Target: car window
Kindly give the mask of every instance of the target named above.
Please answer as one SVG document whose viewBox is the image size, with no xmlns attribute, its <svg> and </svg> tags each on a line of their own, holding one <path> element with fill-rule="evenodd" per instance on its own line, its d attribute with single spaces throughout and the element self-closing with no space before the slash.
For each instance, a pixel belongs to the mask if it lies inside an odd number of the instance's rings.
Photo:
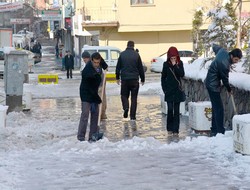
<svg viewBox="0 0 250 190">
<path fill-rule="evenodd" d="M 193 57 L 193 52 L 191 51 L 177 51 L 179 52 L 179 56 L 182 57 Z"/>
<path fill-rule="evenodd" d="M 186 58 L 187 57 L 193 57 L 193 52 L 191 51 L 185 51 Z"/>
<path fill-rule="evenodd" d="M 0 60 L 4 60 L 4 52 L 2 51 L 0 51 Z"/>
<path fill-rule="evenodd" d="M 108 60 L 108 50 L 100 50 L 98 51 L 104 60 Z"/>
<path fill-rule="evenodd" d="M 115 50 L 111 50 L 111 59 L 114 60 L 118 60 L 120 53 L 120 51 Z"/>
</svg>

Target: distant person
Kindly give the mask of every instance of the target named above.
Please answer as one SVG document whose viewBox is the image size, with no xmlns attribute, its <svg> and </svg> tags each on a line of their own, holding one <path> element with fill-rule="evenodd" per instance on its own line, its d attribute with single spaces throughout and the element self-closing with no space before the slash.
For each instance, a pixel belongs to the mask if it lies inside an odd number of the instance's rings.
<svg viewBox="0 0 250 190">
<path fill-rule="evenodd" d="M 98 90 L 101 84 L 102 80 L 102 70 L 100 65 L 101 63 L 101 55 L 97 52 L 92 54 L 90 63 L 88 62 L 82 72 L 82 78 L 80 86 L 80 96 L 82 104 L 82 110 L 78 131 L 77 139 L 80 141 L 85 141 L 86 130 L 88 125 L 89 113 L 91 114 L 90 121 L 90 126 L 89 139 L 88 139 L 90 142 L 99 140 L 103 137 L 103 133 L 99 132 L 98 122 L 99 112 L 99 105 L 102 101 L 99 95 L 98 94 Z"/>
<path fill-rule="evenodd" d="M 107 119 L 106 111 L 107 107 L 106 90 L 106 82 L 104 85 L 104 90 L 103 97 L 101 97 L 102 99 L 102 105 L 101 112 L 102 110 L 101 117 L 102 120 Z M 89 62 L 91 62 L 90 55 L 88 51 L 84 51 L 82 54 L 82 59 L 83 59 L 81 67 L 81 74 L 82 72 L 82 71 Z M 101 58 L 100 66 L 103 70 L 107 70 L 108 69 L 108 65 L 107 64 L 104 60 L 105 59 Z M 99 96 L 101 96 L 101 89 L 103 88 L 99 88 Z M 104 76 L 102 74 L 102 81 Z"/>
<path fill-rule="evenodd" d="M 145 79 L 145 75 L 140 55 L 134 50 L 134 42 L 132 41 L 128 41 L 126 50 L 121 53 L 118 59 L 118 62 L 116 68 L 116 76 L 117 84 L 120 85 L 120 80 L 121 82 L 121 99 L 124 112 L 123 115 L 124 118 L 128 118 L 129 108 L 130 110 L 130 119 L 132 120 L 136 120 L 137 103 L 137 99 L 139 90 L 139 76 L 141 80 L 141 84 L 144 85 Z M 129 97 L 131 93 L 131 108 L 129 105 Z"/>
<path fill-rule="evenodd" d="M 178 136 L 179 132 L 180 118 L 180 103 L 182 100 L 182 92 L 180 88 L 181 86 L 181 77 L 184 77 L 185 72 L 184 71 L 183 63 L 180 59 L 180 57 L 178 51 L 176 47 L 171 47 L 168 49 L 167 56 L 167 61 L 163 63 L 163 68 L 161 78 L 161 83 L 162 89 L 165 95 L 165 100 L 167 103 L 168 110 L 167 117 L 167 130 L 169 135 L 171 135 Z"/>
<path fill-rule="evenodd" d="M 39 41 L 38 43 L 37 41 L 38 53 L 40 56 L 41 58 L 42 56 L 42 47 Z"/>
<path fill-rule="evenodd" d="M 74 57 L 72 56 L 70 51 L 67 51 L 66 55 L 65 56 L 65 66 L 67 73 L 67 77 L 69 80 L 69 76 L 72 80 L 72 71 L 74 68 Z"/>
<path fill-rule="evenodd" d="M 57 60 L 59 57 L 59 47 L 57 43 L 55 47 L 56 55 Z"/>
<path fill-rule="evenodd" d="M 216 56 L 214 60 L 211 64 L 206 77 L 205 84 L 207 88 L 212 105 L 212 119 L 211 136 L 216 136 L 218 132 L 219 133 L 225 134 L 224 121 L 224 112 L 223 103 L 220 95 L 221 89 L 221 80 L 226 88 L 230 96 L 232 92 L 229 82 L 229 78 L 230 66 L 239 62 L 239 61 L 242 57 L 242 52 L 239 48 L 234 49 L 230 52 L 228 52 L 224 49 L 217 45 L 213 45 L 213 51 L 215 52 Z"/>
<path fill-rule="evenodd" d="M 82 59 L 81 63 L 80 72 L 82 73 L 83 70 L 88 62 L 91 61 L 91 56 L 89 52 L 88 51 L 84 51 L 82 54 Z"/>
</svg>

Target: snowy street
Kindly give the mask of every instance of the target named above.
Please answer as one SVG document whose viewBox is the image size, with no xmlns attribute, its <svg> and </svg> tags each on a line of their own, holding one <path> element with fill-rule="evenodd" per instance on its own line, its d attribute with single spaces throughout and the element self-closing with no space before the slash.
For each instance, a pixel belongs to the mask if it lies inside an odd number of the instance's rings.
<svg viewBox="0 0 250 190">
<path fill-rule="evenodd" d="M 233 149 L 232 131 L 230 131 L 223 135 L 211 138 L 203 136 L 195 137 L 191 133 L 187 115 L 181 117 L 180 137 L 176 139 L 168 136 L 166 129 L 166 116 L 162 115 L 160 108 L 160 96 L 161 91 L 160 80 L 160 74 L 146 73 L 146 84 L 140 88 L 137 122 L 123 121 L 122 116 L 122 111 L 119 93 L 120 87 L 113 83 L 107 83 L 107 90 L 108 106 L 107 113 L 108 119 L 101 124 L 101 130 L 105 133 L 105 138 L 97 143 L 79 142 L 76 136 L 81 110 L 81 104 L 79 96 L 79 88 L 81 77 L 79 71 L 75 69 L 72 80 L 66 78 L 65 72 L 60 71 L 60 65 L 56 64 L 55 60 L 50 58 L 44 58 L 43 62 L 39 63 L 32 69 L 34 73 L 30 75 L 30 83 L 24 86 L 24 90 L 33 93 L 32 111 L 21 113 L 10 113 L 7 117 L 7 127 L 0 129 L 0 189 L 7 190 L 45 190 L 66 189 L 109 190 L 113 189 L 124 190 L 142 190 L 189 189 L 244 190 L 250 189 L 250 157 L 235 153 Z M 37 85 L 37 77 L 38 73 L 59 73 L 59 85 Z M 0 85 L 3 93 L 3 80 Z"/>
</svg>

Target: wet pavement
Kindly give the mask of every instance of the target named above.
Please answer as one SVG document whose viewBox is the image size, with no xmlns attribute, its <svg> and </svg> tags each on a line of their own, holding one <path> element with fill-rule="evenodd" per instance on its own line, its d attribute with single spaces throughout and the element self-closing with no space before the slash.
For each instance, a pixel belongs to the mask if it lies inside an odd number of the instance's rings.
<svg viewBox="0 0 250 190">
<path fill-rule="evenodd" d="M 126 120 L 121 117 L 123 113 L 119 96 L 109 96 L 107 100 L 108 107 L 107 112 L 108 119 L 101 122 L 100 130 L 104 132 L 105 136 L 111 141 L 116 142 L 116 141 L 130 139 L 136 136 L 144 138 L 147 137 L 153 137 L 163 142 L 169 142 L 173 141 L 172 137 L 167 135 L 166 126 L 166 115 L 162 114 L 160 108 L 160 100 L 159 96 L 152 96 L 140 95 L 138 101 L 137 121 Z M 75 136 L 76 133 L 81 112 L 81 103 L 80 98 L 60 98 L 58 99 L 33 99 L 32 104 L 32 111 L 26 113 L 27 116 L 34 118 L 41 122 L 46 119 L 57 120 L 69 120 L 75 123 Z M 178 140 L 183 139 L 190 134 L 190 130 L 188 126 L 188 120 L 187 116 L 181 116 L 180 132 Z"/>
<path fill-rule="evenodd" d="M 108 119 L 101 122 L 100 130 L 104 132 L 106 137 L 111 141 L 116 141 L 133 138 L 134 136 L 143 137 L 153 137 L 164 142 L 168 142 L 177 141 L 191 135 L 191 131 L 188 125 L 188 116 L 180 116 L 180 131 L 179 138 L 175 139 L 167 134 L 166 127 L 166 115 L 161 113 L 160 102 L 160 97 L 157 95 L 139 95 L 138 99 L 137 118 L 136 122 L 123 119 L 122 117 L 123 113 L 119 94 L 110 96 L 107 89 L 108 98 L 107 96 L 107 113 Z M 32 110 L 26 113 L 27 116 L 34 118 L 41 122 L 45 119 L 58 120 L 71 120 L 75 125 L 75 135 L 76 135 L 81 112 L 81 102 L 79 97 L 66 97 L 64 98 L 33 99 L 32 104 Z M 44 73 L 55 73 L 59 75 L 61 85 L 76 84 L 80 84 L 81 77 L 79 70 L 75 69 L 73 76 L 73 80 L 67 80 L 64 71 L 61 71 L 61 64 L 60 60 L 56 60 L 55 57 L 45 57 L 42 58 L 42 62 L 35 65 L 32 69 L 34 73 L 30 75 L 30 83 L 37 84 L 37 74 Z M 160 80 L 160 74 L 146 73 L 147 83 L 158 81 Z"/>
</svg>

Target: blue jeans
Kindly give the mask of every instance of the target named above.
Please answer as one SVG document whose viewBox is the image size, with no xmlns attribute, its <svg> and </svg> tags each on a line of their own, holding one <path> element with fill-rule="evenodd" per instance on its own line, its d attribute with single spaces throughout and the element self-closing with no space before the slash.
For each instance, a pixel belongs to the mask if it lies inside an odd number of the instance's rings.
<svg viewBox="0 0 250 190">
<path fill-rule="evenodd" d="M 214 135 L 218 134 L 216 133 L 220 133 L 224 134 L 225 133 L 224 122 L 224 112 L 223 103 L 220 94 L 220 92 L 215 92 L 208 90 L 208 91 L 212 105 L 212 122 L 211 133 Z"/>
</svg>

